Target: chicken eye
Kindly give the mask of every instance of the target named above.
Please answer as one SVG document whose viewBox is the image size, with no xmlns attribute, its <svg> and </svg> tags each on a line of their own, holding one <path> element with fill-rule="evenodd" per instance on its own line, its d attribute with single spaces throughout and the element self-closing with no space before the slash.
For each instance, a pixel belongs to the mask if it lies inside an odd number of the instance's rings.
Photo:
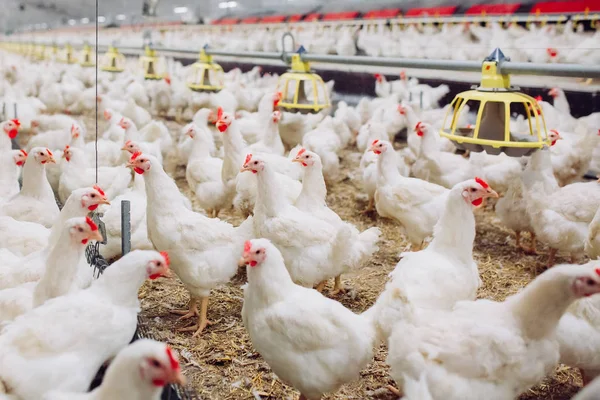
<svg viewBox="0 0 600 400">
<path fill-rule="evenodd" d="M 152 358 L 151 363 L 154 367 L 158 367 L 157 368 L 161 366 L 161 365 L 156 359 L 153 359 Z"/>
<path fill-rule="evenodd" d="M 587 284 L 591 286 L 595 285 L 595 281 L 591 279 L 588 279 L 587 282 Z"/>
<path fill-rule="evenodd" d="M 80 233 L 83 232 L 83 228 L 79 227 L 78 230 Z"/>
<path fill-rule="evenodd" d="M 254 253 L 258 255 L 259 253 L 260 255 L 260 250 L 258 250 Z"/>
<path fill-rule="evenodd" d="M 159 261 L 156 262 L 157 267 L 160 267 L 161 266 L 161 262 Z"/>
<path fill-rule="evenodd" d="M 471 188 L 470 190 L 471 192 L 475 192 L 477 190 L 475 188 Z"/>
<path fill-rule="evenodd" d="M 305 158 L 308 159 L 309 157 L 309 155 L 306 155 Z"/>
<path fill-rule="evenodd" d="M 256 161 L 255 160 L 253 164 L 256 165 L 259 163 Z"/>
<path fill-rule="evenodd" d="M 95 194 L 91 194 L 91 198 L 95 198 L 97 196 Z"/>
</svg>

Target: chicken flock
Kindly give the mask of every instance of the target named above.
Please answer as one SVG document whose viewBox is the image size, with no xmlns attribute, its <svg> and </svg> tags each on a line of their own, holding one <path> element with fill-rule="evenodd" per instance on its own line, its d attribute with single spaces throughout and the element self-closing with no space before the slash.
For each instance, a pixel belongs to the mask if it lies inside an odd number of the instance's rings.
<svg viewBox="0 0 600 400">
<path fill-rule="evenodd" d="M 246 268 L 241 317 L 254 347 L 280 379 L 300 392 L 300 399 L 315 400 L 358 378 L 381 344 L 387 345 L 393 394 L 409 400 L 448 399 L 513 399 L 541 381 L 561 363 L 580 369 L 586 384 L 600 373 L 600 295 L 600 240 L 600 182 L 581 180 L 588 170 L 600 171 L 600 113 L 574 119 L 563 90 L 551 88 L 552 104 L 539 100 L 550 130 L 548 146 L 523 159 L 477 153 L 456 154 L 454 145 L 438 135 L 447 108 L 438 107 L 449 87 L 431 87 L 402 75 L 397 79 L 376 75 L 377 98 L 364 98 L 354 107 L 340 101 L 335 108 L 313 115 L 292 114 L 277 107 L 282 95 L 275 91 L 276 78 L 259 71 L 228 71 L 226 89 L 214 94 L 188 92 L 183 79 L 185 68 L 173 62 L 175 74 L 162 81 L 147 81 L 130 71 L 119 75 L 101 74 L 96 88 L 90 70 L 48 62 L 35 64 L 6 52 L 0 59 L 0 95 L 4 102 L 0 139 L 0 400 L 116 399 L 159 399 L 164 385 L 185 383 L 178 357 L 169 346 L 148 339 L 131 342 L 140 310 L 138 291 L 145 281 L 175 274 L 190 295 L 187 309 L 173 311 L 192 324 L 179 329 L 197 338 L 211 325 L 210 294 Z M 347 290 L 341 277 L 369 265 L 383 237 L 377 225 L 361 230 L 338 215 L 326 202 L 327 190 L 346 178 L 339 165 L 343 149 L 360 164 L 351 177 L 362 184 L 366 215 L 393 220 L 412 248 L 400 250 L 400 259 L 375 303 L 359 315 L 332 298 Z M 516 233 L 512 251 L 536 252 L 538 240 L 550 249 L 548 268 L 521 291 L 501 302 L 475 298 L 482 283 L 473 250 L 476 233 L 475 210 L 486 205 L 495 207 L 496 218 Z M 84 256 L 86 244 L 104 239 L 90 213 L 101 213 L 107 244 L 99 246 L 102 256 L 113 263 L 98 277 Z M 125 199 L 131 203 L 131 253 L 121 254 L 121 203 Z M 97 135 L 79 117 L 96 109 L 108 127 Z M 232 209 L 246 219 L 237 227 L 218 217 L 223 211 Z M 102 385 L 86 394 L 100 366 L 110 363 Z M 184 178 L 195 196 L 194 205 L 177 187 L 174 178 Z M 187 121 L 180 131 L 170 130 L 160 118 L 167 116 Z M 475 118 L 466 108 L 457 123 L 466 128 Z M 523 131 L 523 116 L 514 115 L 510 127 Z M 557 253 L 571 257 L 572 264 L 554 265 Z M 405 131 L 406 147 L 396 139 Z"/>
<path fill-rule="evenodd" d="M 208 26 L 204 25 L 183 27 L 143 28 L 153 30 L 153 41 L 160 48 L 195 50 L 206 44 L 214 48 L 237 52 L 248 51 L 281 52 L 283 48 L 282 35 L 288 31 L 294 35 L 296 43 L 302 43 L 307 51 L 317 54 L 336 54 L 342 56 L 351 56 L 362 54 L 377 57 L 392 57 L 482 61 L 495 48 L 511 49 L 511 61 L 545 63 L 576 63 L 592 65 L 600 63 L 600 54 L 595 50 L 600 36 L 600 31 L 585 33 L 583 24 L 572 19 L 563 24 L 549 24 L 533 23 L 523 26 L 513 22 L 489 22 L 483 25 L 476 23 L 396 23 L 393 19 L 378 21 L 345 21 L 341 23 L 292 23 L 267 26 L 263 24 L 224 26 Z M 100 36 L 100 44 L 139 48 L 145 44 L 142 35 L 132 34 L 130 29 L 104 29 Z M 60 44 L 72 43 L 72 32 L 66 31 L 51 32 L 53 42 Z M 76 40 L 91 43 L 95 41 L 94 32 L 81 30 Z M 39 32 L 34 32 L 25 39 L 40 40 Z M 292 47 L 286 51 L 296 51 Z"/>
</svg>

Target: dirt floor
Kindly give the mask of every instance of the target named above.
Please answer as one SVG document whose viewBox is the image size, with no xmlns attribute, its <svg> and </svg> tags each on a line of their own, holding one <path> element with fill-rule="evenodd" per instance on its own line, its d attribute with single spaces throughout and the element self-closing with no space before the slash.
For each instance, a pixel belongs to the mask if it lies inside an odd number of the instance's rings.
<svg viewBox="0 0 600 400">
<path fill-rule="evenodd" d="M 168 343 L 179 352 L 187 380 L 186 391 L 192 398 L 207 399 L 296 399 L 299 393 L 279 381 L 253 347 L 241 319 L 243 296 L 240 286 L 244 284 L 245 276 L 241 274 L 228 284 L 211 292 L 209 307 L 209 317 L 215 324 L 207 328 L 198 339 L 192 339 L 191 333 L 176 333 L 175 329 L 185 326 L 185 321 L 177 322 L 177 316 L 168 311 L 174 308 L 186 308 L 188 296 L 178 278 L 149 281 L 140 289 L 142 325 L 151 337 Z M 343 276 L 343 282 L 351 290 L 335 298 L 350 309 L 358 313 L 363 312 L 372 305 L 383 288 L 388 274 L 399 260 L 399 253 L 408 248 L 408 244 L 394 221 L 380 218 L 375 214 L 365 215 L 360 212 L 366 205 L 358 179 L 359 154 L 346 149 L 341 153 L 343 173 L 348 177 L 328 189 L 327 203 L 345 220 L 353 223 L 361 230 L 377 225 L 382 231 L 381 247 L 368 265 L 355 274 Z M 516 292 L 545 268 L 547 249 L 539 246 L 540 255 L 532 256 L 516 250 L 513 235 L 503 227 L 494 215 L 492 203 L 476 211 L 477 231 L 473 254 L 478 263 L 483 284 L 478 297 L 499 300 Z M 383 345 L 376 354 L 375 360 L 362 371 L 360 379 L 344 386 L 337 393 L 327 395 L 323 399 L 395 399 L 384 387 L 394 383 L 388 375 L 388 368 L 385 363 L 386 351 Z M 549 400 L 570 399 L 582 385 L 578 371 L 561 365 L 553 375 L 521 396 L 520 400 L 545 399 Z M 197 206 L 185 178 L 176 179 L 179 189 L 190 198 L 196 210 Z M 231 211 L 221 212 L 220 217 L 236 226 L 243 220 Z M 88 129 L 88 140 L 93 137 L 93 118 L 84 118 Z M 166 121 L 173 134 L 178 134 L 181 126 L 171 121 Z M 101 133 L 105 122 L 99 121 Z M 331 281 L 324 293 L 333 286 Z"/>
</svg>

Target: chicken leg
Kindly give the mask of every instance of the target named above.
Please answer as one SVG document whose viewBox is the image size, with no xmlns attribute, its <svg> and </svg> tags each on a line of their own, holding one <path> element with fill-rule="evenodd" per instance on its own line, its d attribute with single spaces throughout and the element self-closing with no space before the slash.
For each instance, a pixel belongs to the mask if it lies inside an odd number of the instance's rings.
<svg viewBox="0 0 600 400">
<path fill-rule="evenodd" d="M 516 245 L 517 248 L 522 249 L 524 250 L 520 242 L 520 231 L 515 231 L 515 235 Z"/>
<path fill-rule="evenodd" d="M 179 315 L 183 315 L 181 317 L 176 320 L 179 321 L 193 317 L 198 315 L 198 311 L 196 302 L 198 301 L 194 298 L 190 296 L 190 300 L 188 304 L 188 308 L 187 310 L 181 309 L 176 309 L 170 310 L 171 313 Z"/>
<path fill-rule="evenodd" d="M 322 292 L 327 282 L 327 280 L 323 280 L 315 287 L 315 291 L 316 289 L 319 293 L 323 293 Z"/>
<path fill-rule="evenodd" d="M 529 248 L 524 248 L 524 250 L 526 254 L 535 255 L 537 254 L 536 237 L 535 233 L 534 232 L 530 232 L 530 239 L 531 243 Z"/>
<path fill-rule="evenodd" d="M 346 292 L 346 288 L 343 285 L 341 281 L 341 275 L 339 275 L 335 277 L 335 281 L 333 290 L 329 293 L 332 295 L 336 295 L 340 293 L 344 293 Z"/>
<path fill-rule="evenodd" d="M 555 263 L 555 259 L 557 251 L 557 249 L 555 249 L 551 248 L 549 253 L 548 266 L 548 267 L 552 267 Z"/>
<path fill-rule="evenodd" d="M 198 320 L 198 324 L 193 325 L 188 327 L 178 329 L 178 332 L 182 332 L 195 331 L 192 337 L 196 337 L 200 335 L 205 328 L 209 325 L 212 325 L 212 322 L 207 319 L 207 314 L 208 302 L 209 298 L 208 297 L 201 297 L 200 299 L 201 303 L 200 308 L 200 312 Z"/>
<path fill-rule="evenodd" d="M 363 210 L 362 214 L 367 214 L 373 211 L 374 209 L 374 198 L 370 198 L 368 202 L 368 204 L 365 210 Z"/>
<path fill-rule="evenodd" d="M 592 379 L 588 376 L 586 374 L 584 370 L 580 368 L 578 368 L 580 373 L 582 377 L 583 387 L 587 386 L 593 379 Z"/>
</svg>

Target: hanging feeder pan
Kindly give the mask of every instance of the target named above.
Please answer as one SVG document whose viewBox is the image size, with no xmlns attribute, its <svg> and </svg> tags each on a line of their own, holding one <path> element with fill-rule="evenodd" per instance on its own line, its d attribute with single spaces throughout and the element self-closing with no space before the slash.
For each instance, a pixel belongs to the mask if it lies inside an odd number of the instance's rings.
<svg viewBox="0 0 600 400">
<path fill-rule="evenodd" d="M 289 112 L 312 113 L 317 113 L 322 110 L 331 106 L 328 93 L 324 82 L 322 78 L 311 70 L 309 62 L 302 61 L 301 55 L 306 50 L 301 46 L 298 51 L 292 55 L 291 64 L 291 69 L 280 77 L 278 83 L 278 90 L 282 95 L 279 105 L 282 109 Z"/>
<path fill-rule="evenodd" d="M 91 67 L 95 67 L 94 57 L 91 46 L 87 44 L 85 44 L 81 54 L 81 60 L 80 65 L 87 68 Z"/>
<path fill-rule="evenodd" d="M 107 72 L 116 73 L 120 73 L 124 71 L 126 62 L 125 58 L 122 54 L 118 52 L 117 48 L 113 46 L 110 46 L 109 49 L 102 58 L 101 63 L 100 70 Z"/>
<path fill-rule="evenodd" d="M 197 92 L 217 92 L 223 89 L 224 85 L 224 73 L 222 67 L 218 64 L 213 62 L 212 56 L 206 54 L 204 48 L 200 53 L 198 61 L 192 65 L 192 72 L 188 79 L 187 85 L 190 90 Z"/>
<path fill-rule="evenodd" d="M 59 57 L 59 60 L 64 63 L 69 64 L 75 64 L 77 61 L 73 55 L 73 49 L 71 45 L 67 44 L 64 49 L 63 57 Z"/>
<path fill-rule="evenodd" d="M 147 80 L 162 80 L 165 76 L 165 69 L 163 64 L 159 58 L 156 54 L 156 51 L 148 46 L 146 46 L 144 55 L 140 57 L 140 59 L 144 73 L 144 78 Z"/>
<path fill-rule="evenodd" d="M 550 145 L 542 109 L 534 98 L 519 92 L 519 88 L 510 86 L 510 77 L 499 72 L 499 64 L 506 59 L 500 49 L 497 49 L 483 61 L 481 85 L 472 90 L 460 93 L 453 100 L 444 120 L 440 135 L 450 140 L 460 149 L 476 152 L 484 151 L 489 154 L 496 155 L 503 153 L 509 156 L 516 157 L 527 156 L 546 145 Z M 458 127 L 459 117 L 468 105 L 470 109 L 477 111 L 475 126 Z M 513 110 L 521 115 L 528 128 L 528 132 L 517 132 L 511 128 L 511 116 Z"/>
</svg>

